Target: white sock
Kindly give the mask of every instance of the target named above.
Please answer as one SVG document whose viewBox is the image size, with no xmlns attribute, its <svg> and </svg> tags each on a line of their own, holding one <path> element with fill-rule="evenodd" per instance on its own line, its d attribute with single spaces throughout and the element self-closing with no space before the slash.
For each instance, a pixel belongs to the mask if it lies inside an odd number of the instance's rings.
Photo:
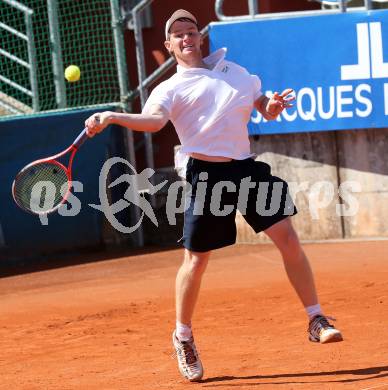
<svg viewBox="0 0 388 390">
<path fill-rule="evenodd" d="M 177 320 L 176 323 L 176 337 L 177 337 L 179 341 L 187 341 L 191 339 L 192 335 L 191 323 L 190 325 L 186 325 L 182 323 Z"/>
<path fill-rule="evenodd" d="M 322 316 L 322 312 L 320 304 L 315 304 L 317 305 L 313 305 L 306 307 L 305 308 L 305 309 L 310 320 L 317 315 L 321 314 Z"/>
</svg>

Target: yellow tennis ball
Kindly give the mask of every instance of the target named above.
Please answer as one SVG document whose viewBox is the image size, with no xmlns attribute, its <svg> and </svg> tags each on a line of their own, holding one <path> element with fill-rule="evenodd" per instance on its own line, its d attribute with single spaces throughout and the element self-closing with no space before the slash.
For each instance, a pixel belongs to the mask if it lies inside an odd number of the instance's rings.
<svg viewBox="0 0 388 390">
<path fill-rule="evenodd" d="M 65 77 L 68 82 L 75 82 L 79 80 L 80 78 L 81 73 L 79 67 L 75 65 L 69 65 L 65 70 Z"/>
</svg>

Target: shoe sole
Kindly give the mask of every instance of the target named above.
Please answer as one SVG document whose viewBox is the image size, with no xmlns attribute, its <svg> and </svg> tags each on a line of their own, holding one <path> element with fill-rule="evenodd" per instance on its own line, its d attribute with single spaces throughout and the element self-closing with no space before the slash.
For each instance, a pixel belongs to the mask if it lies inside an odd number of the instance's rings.
<svg viewBox="0 0 388 390">
<path fill-rule="evenodd" d="M 320 341 L 321 344 L 337 342 L 339 342 L 343 341 L 343 338 L 341 333 L 339 332 L 337 333 L 330 334 L 326 337 L 322 337 Z"/>
<path fill-rule="evenodd" d="M 343 341 L 343 338 L 341 332 L 338 331 L 334 333 L 329 333 L 325 336 L 321 336 L 321 338 L 320 339 L 316 338 L 311 335 L 309 335 L 309 341 L 317 343 L 325 344 L 326 343 L 338 342 Z"/>
</svg>

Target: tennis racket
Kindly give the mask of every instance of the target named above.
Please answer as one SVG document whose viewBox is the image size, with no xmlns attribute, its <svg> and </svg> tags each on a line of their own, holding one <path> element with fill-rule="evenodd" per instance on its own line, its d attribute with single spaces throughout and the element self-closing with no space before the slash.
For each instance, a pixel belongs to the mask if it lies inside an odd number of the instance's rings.
<svg viewBox="0 0 388 390">
<path fill-rule="evenodd" d="M 37 160 L 24 167 L 16 176 L 12 185 L 12 192 L 13 198 L 17 205 L 25 211 L 38 215 L 42 215 L 54 212 L 65 202 L 69 195 L 72 187 L 72 164 L 76 153 L 88 137 L 86 127 L 68 148 L 58 154 L 42 159 Z M 67 166 L 57 160 L 68 154 L 70 155 Z"/>
</svg>

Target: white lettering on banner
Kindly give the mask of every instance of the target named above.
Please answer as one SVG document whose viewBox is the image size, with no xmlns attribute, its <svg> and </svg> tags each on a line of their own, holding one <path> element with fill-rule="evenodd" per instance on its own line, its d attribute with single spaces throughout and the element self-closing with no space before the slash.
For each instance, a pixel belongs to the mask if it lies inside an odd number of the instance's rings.
<svg viewBox="0 0 388 390">
<path fill-rule="evenodd" d="M 314 93 L 312 89 L 307 87 L 301 89 L 298 94 L 297 103 L 297 109 L 300 116 L 303 120 L 309 120 L 314 121 L 316 120 L 315 116 L 316 106 L 316 99 Z M 307 106 L 309 108 L 305 111 L 303 107 L 303 99 L 304 95 L 308 97 L 308 102 Z"/>
<path fill-rule="evenodd" d="M 329 119 L 333 117 L 335 110 L 335 89 L 332 85 L 329 88 L 329 109 L 326 113 L 323 107 L 323 98 L 322 87 L 318 87 L 317 90 L 318 113 L 322 119 Z"/>
<path fill-rule="evenodd" d="M 371 86 L 367 84 L 361 84 L 356 88 L 355 93 L 355 97 L 358 102 L 365 105 L 365 109 L 364 111 L 360 110 L 357 106 L 356 111 L 356 115 L 360 117 L 366 117 L 370 115 L 372 111 L 373 108 L 371 100 L 370 100 L 362 95 L 361 92 L 365 91 L 371 94 Z"/>
<path fill-rule="evenodd" d="M 341 65 L 341 80 L 347 80 L 370 79 L 370 63 L 369 44 L 369 40 L 368 23 L 358 23 L 356 29 L 357 27 L 357 41 L 358 59 L 358 63 L 354 65 Z"/>
<path fill-rule="evenodd" d="M 350 92 L 352 92 L 353 87 L 350 85 L 341 85 L 336 88 L 337 94 L 337 116 L 338 118 L 342 118 L 353 117 L 353 112 L 351 111 L 344 111 L 343 108 L 344 105 L 350 105 L 353 103 L 353 99 L 350 97 L 343 97 L 343 93 Z"/>
<path fill-rule="evenodd" d="M 341 65 L 341 80 L 354 80 L 376 78 L 388 78 L 388 63 L 384 63 L 383 56 L 383 44 L 381 28 L 381 22 L 373 22 L 369 23 L 358 23 L 356 27 L 357 35 L 358 63 L 353 65 Z"/>
<path fill-rule="evenodd" d="M 372 113 L 373 107 L 371 99 L 372 89 L 370 85 L 366 84 L 360 84 L 356 86 L 349 85 L 331 86 L 327 88 L 319 87 L 315 90 L 314 89 L 305 87 L 296 92 L 296 105 L 292 108 L 285 110 L 278 116 L 277 121 L 285 120 L 288 122 L 293 122 L 299 118 L 310 121 L 315 121 L 318 119 L 329 120 L 334 117 L 341 118 L 350 118 L 356 116 L 362 118 L 367 117 Z M 258 111 L 254 110 L 251 117 L 252 123 L 257 124 L 266 122 Z M 388 101 L 388 84 L 386 84 L 385 91 L 385 100 Z M 386 102 L 386 115 L 388 115 L 388 102 Z M 267 91 L 265 95 L 269 95 Z"/>
<path fill-rule="evenodd" d="M 388 83 L 384 83 L 384 94 L 385 110 L 385 115 L 388 115 Z"/>
<path fill-rule="evenodd" d="M 372 68 L 372 78 L 388 78 L 388 63 L 384 63 L 383 58 L 383 46 L 381 28 L 381 22 L 374 22 L 370 24 L 370 32 L 371 52 L 372 62 L 371 60 Z"/>
<path fill-rule="evenodd" d="M 297 114 L 298 114 L 296 110 L 292 113 L 290 112 L 292 111 L 287 109 L 282 112 L 282 114 L 283 118 L 287 121 L 290 122 L 295 121 L 293 120 L 297 119 Z"/>
<path fill-rule="evenodd" d="M 294 107 L 283 111 L 277 118 L 277 122 L 293 122 L 297 120 L 310 121 L 350 118 L 367 118 L 373 113 L 372 84 L 361 83 L 357 85 L 349 84 L 311 87 L 307 86 L 301 87 L 299 91 L 295 91 L 296 99 Z M 388 59 L 384 63 L 384 46 L 381 22 L 356 23 L 357 47 L 357 63 L 350 65 L 340 65 L 340 72 L 341 80 L 355 80 L 388 78 Z M 375 103 L 380 112 L 381 102 L 380 93 L 383 93 L 384 114 L 388 117 L 388 83 L 384 83 L 382 92 L 379 85 L 379 102 Z M 268 122 L 255 109 L 250 120 L 255 124 Z M 267 91 L 266 95 L 271 96 L 273 91 Z"/>
</svg>

